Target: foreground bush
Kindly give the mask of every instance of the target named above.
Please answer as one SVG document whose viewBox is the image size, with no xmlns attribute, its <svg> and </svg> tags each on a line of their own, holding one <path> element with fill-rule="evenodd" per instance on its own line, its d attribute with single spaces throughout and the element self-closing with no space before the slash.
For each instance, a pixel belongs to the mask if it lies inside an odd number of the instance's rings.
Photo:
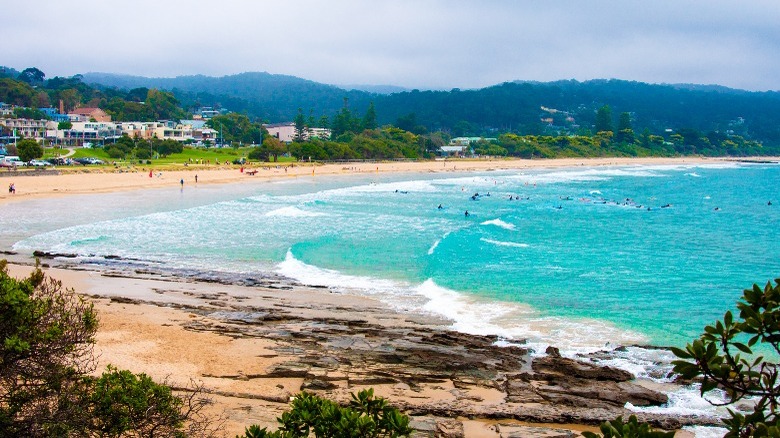
<svg viewBox="0 0 780 438">
<path fill-rule="evenodd" d="M 600 427 L 601 435 L 590 432 L 583 432 L 584 438 L 674 438 L 675 432 L 654 431 L 647 423 L 639 423 L 636 417 L 633 414 L 625 424 L 621 415 L 612 421 L 602 423 Z"/>
<path fill-rule="evenodd" d="M 220 432 L 221 423 L 204 415 L 202 411 L 210 402 L 202 388 L 196 385 L 184 391 L 182 396 L 176 395 L 167 385 L 154 383 L 148 376 L 110 367 L 99 378 L 91 377 L 97 365 L 93 350 L 98 321 L 94 306 L 57 281 L 47 278 L 37 267 L 28 278 L 19 280 L 8 276 L 6 260 L 0 260 L 0 437 L 131 437 L 135 436 L 156 437 L 213 436 Z"/>
<path fill-rule="evenodd" d="M 780 354 L 780 279 L 776 279 L 774 287 L 769 281 L 763 289 L 757 285 L 745 290 L 741 301 L 737 303 L 740 317 L 736 321 L 731 311 L 725 313 L 723 320 L 705 328 L 705 333 L 697 340 L 687 345 L 685 349 L 673 349 L 674 354 L 681 359 L 674 362 L 674 371 L 687 379 L 702 378 L 701 395 L 718 388 L 725 392 L 729 399 L 722 405 L 731 405 L 746 398 L 756 400 L 753 411 L 746 415 L 729 409 L 730 418 L 723 420 L 728 432 L 725 437 L 780 437 L 780 425 L 778 421 L 778 411 L 780 400 L 780 390 L 777 359 Z M 763 352 L 772 355 L 773 360 L 766 360 L 764 356 L 754 354 L 754 348 L 759 342 Z"/>
<path fill-rule="evenodd" d="M 255 425 L 248 427 L 244 435 L 236 438 L 292 438 L 313 436 L 320 438 L 360 438 L 408 436 L 413 431 L 409 426 L 409 418 L 387 404 L 386 400 L 380 397 L 374 398 L 373 389 L 368 389 L 352 395 L 352 399 L 348 407 L 342 407 L 335 403 L 304 392 L 297 395 L 292 402 L 292 409 L 277 419 L 281 426 L 277 431 L 270 432 Z"/>
</svg>

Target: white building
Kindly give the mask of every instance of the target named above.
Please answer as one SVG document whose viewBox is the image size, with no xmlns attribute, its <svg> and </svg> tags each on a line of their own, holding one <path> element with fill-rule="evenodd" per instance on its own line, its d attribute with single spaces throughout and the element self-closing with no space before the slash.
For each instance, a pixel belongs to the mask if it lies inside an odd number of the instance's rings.
<svg viewBox="0 0 780 438">
<path fill-rule="evenodd" d="M 263 125 L 271 136 L 275 137 L 281 141 L 287 143 L 294 141 L 295 137 L 295 124 L 291 122 L 286 123 L 270 124 Z M 331 135 L 331 131 L 326 128 L 310 128 L 305 131 L 303 136 L 305 141 L 306 140 L 313 138 L 329 139 Z"/>
</svg>

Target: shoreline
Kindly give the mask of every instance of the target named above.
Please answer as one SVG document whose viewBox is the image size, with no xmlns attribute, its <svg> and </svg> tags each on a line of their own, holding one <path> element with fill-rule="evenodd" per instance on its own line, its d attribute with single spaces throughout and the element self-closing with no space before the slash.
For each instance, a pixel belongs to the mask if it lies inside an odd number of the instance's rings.
<svg viewBox="0 0 780 438">
<path fill-rule="evenodd" d="M 213 413 L 227 415 L 227 436 L 235 436 L 251 423 L 276 428 L 275 418 L 288 408 L 289 398 L 303 389 L 346 404 L 349 394 L 368 387 L 412 417 L 415 429 L 463 431 L 465 437 L 494 437 L 513 432 L 523 436 L 569 436 L 583 430 L 596 431 L 600 421 L 633 414 L 662 428 L 677 429 L 686 425 L 713 425 L 715 418 L 631 412 L 623 406 L 628 401 L 636 405 L 653 404 L 666 400 L 655 385 L 635 381 L 623 371 L 550 355 L 539 358 L 520 347 L 495 347 L 496 337 L 463 334 L 446 329 L 447 321 L 420 314 L 398 312 L 371 298 L 335 293 L 327 289 L 280 283 L 272 287 L 203 282 L 184 278 L 117 271 L 82 270 L 77 267 L 43 267 L 44 272 L 94 302 L 100 320 L 96 348 L 99 374 L 109 364 L 182 387 L 191 380 L 205 384 L 215 402 Z M 32 265 L 9 262 L 10 274 L 21 277 L 32 269 Z M 676 436 L 691 437 L 685 430 Z"/>
<path fill-rule="evenodd" d="M 78 264 L 66 268 L 48 267 L 43 271 L 96 302 L 101 321 L 97 344 L 101 355 L 98 373 L 109 363 L 183 385 L 192 377 L 214 390 L 217 404 L 229 412 L 229 437 L 243 432 L 243 428 L 254 422 L 275 428 L 275 418 L 288 408 L 288 398 L 303 388 L 340 401 L 348 400 L 349 394 L 369 386 L 404 411 L 413 413 L 419 427 L 463 429 L 465 436 L 496 437 L 507 431 L 519 431 L 517 436 L 543 436 L 524 428 L 594 430 L 598 422 L 632 414 L 619 400 L 656 398 L 643 383 L 622 379 L 602 381 L 566 380 L 574 371 L 553 370 L 519 347 L 494 347 L 492 338 L 449 331 L 445 320 L 432 321 L 427 315 L 402 314 L 371 298 L 339 294 L 323 288 L 278 284 L 249 287 L 180 277 L 141 274 L 128 271 L 113 271 L 108 267 L 88 271 Z M 611 159 L 598 159 L 457 161 L 414 163 L 361 163 L 355 166 L 327 165 L 317 167 L 271 168 L 253 176 L 240 173 L 239 169 L 164 171 L 162 177 L 149 178 L 147 173 L 81 173 L 70 175 L 24 176 L 16 195 L 0 194 L 0 203 L 42 199 L 78 194 L 103 193 L 176 186 L 183 177 L 187 188 L 197 171 L 200 184 L 231 184 L 248 179 L 259 182 L 302 176 L 369 174 L 375 172 L 443 172 L 587 166 L 690 165 L 723 163 L 724 159 Z M 672 428 L 687 424 L 714 424 L 717 419 L 640 413 L 639 418 Z M 29 256 L 7 254 L 14 273 L 31 269 Z M 424 338 L 425 356 L 435 369 L 410 361 L 418 352 L 416 344 Z M 458 362 L 463 357 L 471 357 L 468 367 L 441 374 L 439 368 Z M 616 395 L 622 387 L 630 388 L 629 392 Z M 8 184 L 3 173 L 0 184 Z M 494 365 L 506 362 L 506 369 Z M 414 351 L 404 350 L 414 343 Z"/>
<path fill-rule="evenodd" d="M 150 168 L 140 167 L 108 169 L 102 168 L 64 168 L 61 174 L 26 174 L 0 171 L 0 204 L 22 200 L 65 196 L 75 194 L 106 193 L 166 187 L 221 184 L 245 182 L 261 182 L 289 178 L 381 173 L 413 173 L 505 170 L 516 169 L 520 170 L 588 166 L 673 165 L 694 165 L 733 162 L 733 158 L 678 157 L 674 158 L 616 158 L 567 158 L 531 160 L 521 159 L 472 160 L 456 159 L 413 162 L 368 162 L 329 164 L 303 163 L 282 163 L 276 166 L 269 162 L 257 167 L 250 166 L 241 171 L 239 167 L 182 166 L 180 170 L 157 170 L 149 177 Z M 11 183 L 15 183 L 16 193 L 11 195 L 6 189 Z"/>
</svg>

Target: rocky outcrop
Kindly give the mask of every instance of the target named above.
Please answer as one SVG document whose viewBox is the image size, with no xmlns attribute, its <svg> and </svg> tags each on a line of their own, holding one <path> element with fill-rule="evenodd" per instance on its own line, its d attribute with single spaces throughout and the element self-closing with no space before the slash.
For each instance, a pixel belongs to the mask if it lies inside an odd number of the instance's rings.
<svg viewBox="0 0 780 438">
<path fill-rule="evenodd" d="M 296 297 L 296 285 L 280 281 L 275 288 L 257 287 L 222 288 L 220 281 L 201 288 L 178 286 L 173 276 L 156 280 L 153 292 L 144 299 L 113 297 L 114 302 L 130 305 L 145 303 L 179 309 L 188 315 L 177 324 L 189 331 L 213 333 L 233 339 L 255 338 L 262 341 L 264 360 L 251 368 L 251 374 L 228 371 L 200 375 L 207 380 L 223 382 L 220 396 L 243 400 L 261 400 L 268 403 L 278 403 L 272 410 L 283 410 L 294 392 L 305 390 L 342 403 L 349 403 L 351 393 L 370 387 L 414 419 L 417 436 L 465 437 L 463 419 L 489 420 L 497 424 L 496 436 L 571 437 L 571 431 L 540 424 L 578 424 L 595 425 L 607 419 L 635 414 L 625 408 L 627 403 L 637 406 L 655 406 L 668 402 L 665 395 L 637 383 L 629 372 L 600 365 L 585 358 L 567 358 L 551 347 L 543 358 L 531 352 L 520 343 L 512 346 L 497 346 L 498 337 L 471 335 L 448 330 L 421 315 L 400 315 L 382 307 L 363 302 L 353 304 L 349 298 Z M 674 429 L 686 425 L 717 423 L 717 419 L 638 413 L 639 419 L 666 429 Z M 609 353 L 603 353 L 593 361 L 608 359 Z M 293 287 L 291 292 L 278 288 Z M 278 281 L 271 277 L 261 281 Z"/>
</svg>

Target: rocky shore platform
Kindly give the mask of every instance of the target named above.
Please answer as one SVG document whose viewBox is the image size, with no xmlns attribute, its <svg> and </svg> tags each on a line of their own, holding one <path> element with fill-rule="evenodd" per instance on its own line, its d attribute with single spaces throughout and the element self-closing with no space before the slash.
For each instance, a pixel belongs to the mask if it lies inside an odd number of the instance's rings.
<svg viewBox="0 0 780 438">
<path fill-rule="evenodd" d="M 288 409 L 290 398 L 303 389 L 346 404 L 352 394 L 369 387 L 411 417 L 416 437 L 577 437 L 580 430 L 594 430 L 601 421 L 634 414 L 624 406 L 655 406 L 667 403 L 667 396 L 646 382 L 637 381 L 629 372 L 597 364 L 598 359 L 561 357 L 553 347 L 543 355 L 533 354 L 520 343 L 512 346 L 496 346 L 497 337 L 465 334 L 446 329 L 449 321 L 427 315 L 400 313 L 375 300 L 300 285 L 275 275 L 230 279 L 220 276 L 169 275 L 143 270 L 82 270 L 73 267 L 45 269 L 48 275 L 94 300 L 100 317 L 98 348 L 101 366 L 111 364 L 183 386 L 191 380 L 203 383 L 210 390 L 216 404 L 211 408 L 227 417 L 227 437 L 243 432 L 244 427 L 253 423 L 276 428 L 275 418 Z M 638 413 L 638 418 L 670 431 L 688 425 L 713 425 L 716 419 L 687 416 Z"/>
</svg>

